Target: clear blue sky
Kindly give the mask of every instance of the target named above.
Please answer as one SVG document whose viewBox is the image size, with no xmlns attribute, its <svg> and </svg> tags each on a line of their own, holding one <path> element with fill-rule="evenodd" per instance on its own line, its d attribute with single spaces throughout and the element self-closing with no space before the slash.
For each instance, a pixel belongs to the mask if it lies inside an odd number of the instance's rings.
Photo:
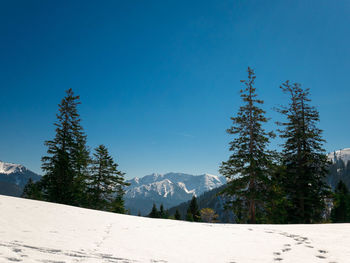
<svg viewBox="0 0 350 263">
<path fill-rule="evenodd" d="M 239 80 L 245 79 L 247 66 L 253 67 L 257 75 L 256 87 L 261 99 L 265 100 L 265 109 L 274 121 L 281 119 L 271 108 L 287 100 L 278 88 L 281 83 L 288 79 L 311 89 L 313 104 L 319 108 L 327 152 L 350 146 L 350 89 L 349 80 L 350 58 L 350 0 L 332 1 L 328 0 L 252 1 L 248 0 L 226 1 L 25 1 L 0 1 L 0 124 L 0 160 L 22 164 L 40 174 L 41 158 L 45 153 L 44 141 L 54 136 L 54 122 L 58 104 L 68 88 L 72 88 L 81 98 L 82 104 L 79 109 L 82 119 L 82 124 L 88 136 L 88 145 L 93 148 L 100 144 L 106 144 L 122 171 L 126 172 L 128 177 L 141 176 L 154 172 L 218 173 L 219 164 L 229 157 L 228 144 L 230 137 L 224 132 L 231 124 L 229 117 L 236 113 L 240 104 L 239 91 L 241 87 Z M 270 147 L 277 147 L 279 141 L 274 141 Z M 268 128 L 275 128 L 272 122 Z"/>
</svg>

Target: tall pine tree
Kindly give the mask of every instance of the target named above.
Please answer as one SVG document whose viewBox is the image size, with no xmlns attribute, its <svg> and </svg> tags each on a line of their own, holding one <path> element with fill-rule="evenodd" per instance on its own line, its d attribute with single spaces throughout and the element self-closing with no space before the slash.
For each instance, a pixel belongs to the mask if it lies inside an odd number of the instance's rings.
<svg viewBox="0 0 350 263">
<path fill-rule="evenodd" d="M 42 168 L 45 173 L 42 179 L 44 198 L 49 201 L 54 202 L 72 205 L 82 205 L 85 199 L 85 190 L 86 174 L 89 161 L 89 152 L 86 143 L 86 136 L 80 123 L 81 122 L 77 107 L 80 103 L 79 96 L 75 96 L 71 88 L 69 89 L 59 105 L 59 112 L 57 115 L 57 120 L 54 125 L 56 126 L 56 134 L 53 140 L 46 141 L 45 144 L 48 148 L 47 155 L 42 158 Z"/>
<path fill-rule="evenodd" d="M 234 211 L 237 217 L 237 221 L 253 223 L 259 222 L 259 218 L 263 218 L 264 209 L 264 205 L 267 200 L 267 193 L 269 186 L 269 168 L 272 164 L 273 156 L 272 152 L 268 151 L 269 138 L 274 137 L 274 133 L 267 133 L 262 126 L 269 120 L 265 117 L 265 111 L 259 107 L 263 104 L 263 101 L 257 98 L 256 90 L 254 86 L 256 76 L 251 68 L 248 67 L 248 80 L 240 81 L 245 84 L 245 88 L 240 91 L 243 104 L 240 108 L 236 116 L 230 118 L 233 122 L 233 126 L 226 131 L 236 137 L 230 143 L 230 150 L 232 153 L 228 161 L 222 163 L 220 173 L 228 178 L 228 186 L 222 193 L 233 196 L 231 204 Z"/>
<path fill-rule="evenodd" d="M 279 130 L 281 138 L 285 140 L 283 145 L 282 160 L 285 169 L 285 173 L 281 181 L 290 203 L 288 210 L 288 223 L 314 223 L 320 221 L 325 207 L 325 199 L 329 192 L 325 182 L 325 177 L 328 171 L 328 166 L 326 154 L 322 146 L 324 142 L 322 138 L 322 131 L 317 126 L 319 119 L 319 114 L 315 107 L 309 105 L 309 89 L 303 90 L 300 85 L 296 83 L 292 84 L 287 81 L 280 88 L 291 97 L 288 106 L 281 107 L 277 110 L 285 117 L 285 122 L 277 122 L 283 128 Z"/>
<path fill-rule="evenodd" d="M 95 150 L 94 157 L 92 163 L 91 171 L 88 182 L 89 182 L 89 186 L 90 200 L 89 207 L 101 210 L 107 210 L 120 213 L 125 213 L 124 209 L 123 194 L 124 194 L 123 187 L 128 184 L 124 180 L 124 173 L 123 173 L 117 169 L 117 165 L 109 154 L 108 149 L 103 145 L 99 145 Z"/>
</svg>

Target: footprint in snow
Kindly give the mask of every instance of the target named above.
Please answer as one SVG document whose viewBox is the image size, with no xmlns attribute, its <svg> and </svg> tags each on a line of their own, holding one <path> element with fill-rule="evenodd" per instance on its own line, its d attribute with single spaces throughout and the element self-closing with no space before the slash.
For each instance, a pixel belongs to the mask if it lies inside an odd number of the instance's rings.
<svg viewBox="0 0 350 263">
<path fill-rule="evenodd" d="M 308 245 L 307 245 L 304 247 L 313 248 L 315 247 Z"/>
</svg>

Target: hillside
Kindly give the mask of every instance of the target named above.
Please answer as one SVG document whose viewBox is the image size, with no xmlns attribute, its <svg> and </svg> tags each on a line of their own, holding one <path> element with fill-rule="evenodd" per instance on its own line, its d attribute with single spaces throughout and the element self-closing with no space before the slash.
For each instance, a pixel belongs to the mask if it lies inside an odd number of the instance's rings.
<svg viewBox="0 0 350 263">
<path fill-rule="evenodd" d="M 253 263 L 276 262 L 281 261 L 287 263 L 306 262 L 310 263 L 323 262 L 347 263 L 350 256 L 350 224 L 296 225 L 251 225 L 194 223 L 171 220 L 156 219 L 116 214 L 44 202 L 4 196 L 0 196 L 0 209 L 1 213 L 0 222 L 0 262 L 74 262 L 87 263 L 96 262 L 100 263 L 115 262 L 172 262 L 176 263 L 187 262 L 222 262 Z"/>
</svg>

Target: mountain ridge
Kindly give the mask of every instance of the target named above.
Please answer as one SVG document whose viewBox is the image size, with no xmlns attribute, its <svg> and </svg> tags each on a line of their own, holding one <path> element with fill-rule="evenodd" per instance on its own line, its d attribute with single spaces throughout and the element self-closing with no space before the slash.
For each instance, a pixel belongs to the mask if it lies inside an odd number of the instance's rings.
<svg viewBox="0 0 350 263">
<path fill-rule="evenodd" d="M 226 183 L 226 179 L 224 177 L 210 174 L 193 175 L 182 173 L 176 173 L 172 172 L 163 174 L 154 173 L 143 177 L 136 177 L 127 181 L 131 185 L 125 188 L 125 204 L 130 213 L 134 215 L 140 213 L 144 215 L 149 213 L 154 202 L 158 207 L 161 203 L 165 208 L 169 208 L 191 199 L 193 195 L 198 196 L 207 191 L 209 191 Z"/>
</svg>

